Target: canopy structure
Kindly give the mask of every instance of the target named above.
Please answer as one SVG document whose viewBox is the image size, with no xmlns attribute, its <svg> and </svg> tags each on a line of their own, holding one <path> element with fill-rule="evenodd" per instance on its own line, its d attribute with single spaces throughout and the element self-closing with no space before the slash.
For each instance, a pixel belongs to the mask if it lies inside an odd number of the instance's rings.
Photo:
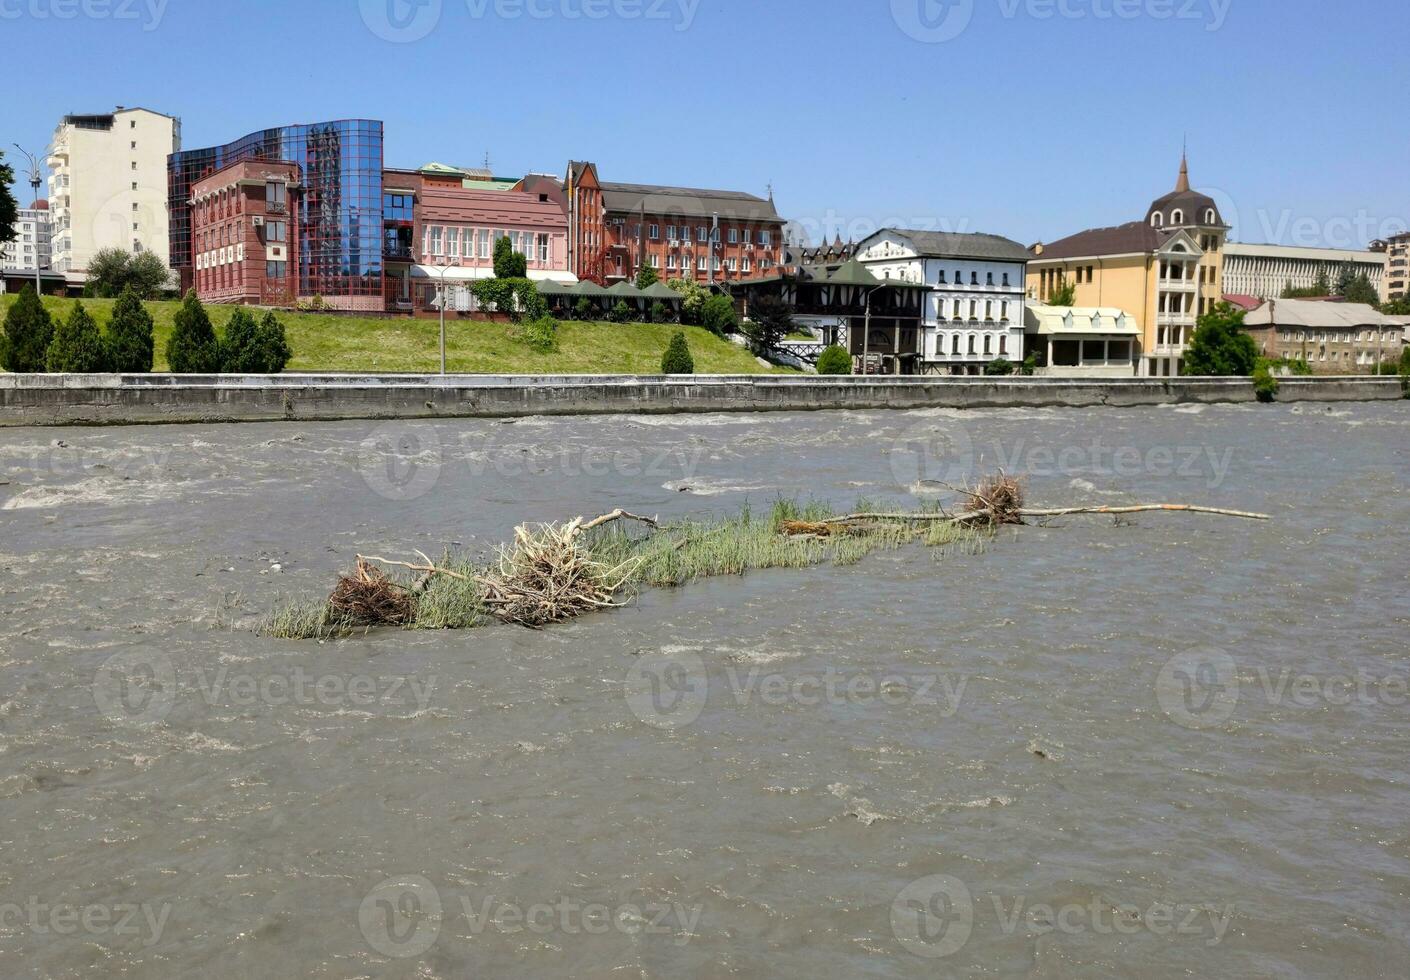
<svg viewBox="0 0 1410 980">
<path fill-rule="evenodd" d="M 640 299 L 644 293 L 633 284 L 624 280 L 607 289 L 607 294 L 627 299 Z"/>
<path fill-rule="evenodd" d="M 570 288 L 570 295 L 579 296 L 583 296 L 591 298 L 600 298 L 607 295 L 608 291 L 590 280 L 581 280 Z"/>
<path fill-rule="evenodd" d="M 683 298 L 682 294 L 673 289 L 664 283 L 658 281 L 640 292 L 643 296 L 654 300 L 669 302 L 681 302 Z"/>
</svg>

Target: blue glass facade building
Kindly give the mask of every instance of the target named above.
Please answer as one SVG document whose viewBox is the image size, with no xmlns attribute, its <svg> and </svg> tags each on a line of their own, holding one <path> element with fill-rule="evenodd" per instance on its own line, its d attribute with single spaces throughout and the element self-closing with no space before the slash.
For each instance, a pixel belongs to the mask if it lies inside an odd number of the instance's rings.
<svg viewBox="0 0 1410 980">
<path fill-rule="evenodd" d="M 303 183 L 290 207 L 297 207 L 298 241 L 290 244 L 297 250 L 298 294 L 305 297 L 319 295 L 339 307 L 380 308 L 383 294 L 383 205 L 384 130 L 382 121 L 355 119 L 266 129 L 222 146 L 176 152 L 168 157 L 171 266 L 181 272 L 183 289 L 190 286 L 194 263 L 191 236 L 191 187 L 197 181 L 232 164 L 252 160 L 291 162 L 300 167 Z"/>
</svg>

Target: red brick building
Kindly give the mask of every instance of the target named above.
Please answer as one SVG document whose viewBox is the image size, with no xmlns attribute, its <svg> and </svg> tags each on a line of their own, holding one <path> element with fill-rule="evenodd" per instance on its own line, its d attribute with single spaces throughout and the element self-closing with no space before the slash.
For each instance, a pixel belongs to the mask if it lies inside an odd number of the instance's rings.
<svg viewBox="0 0 1410 980">
<path fill-rule="evenodd" d="M 290 245 L 298 240 L 297 213 L 290 200 L 301 192 L 299 167 L 292 162 L 244 161 L 219 170 L 192 184 L 190 205 L 193 284 L 201 298 L 207 302 L 276 305 L 292 305 L 296 294 L 298 251 Z"/>
<path fill-rule="evenodd" d="M 573 280 L 568 271 L 568 223 L 561 201 L 561 188 L 553 178 L 527 177 L 518 181 L 498 180 L 486 174 L 431 164 L 419 170 L 387 170 L 383 172 L 384 206 L 384 250 L 387 310 L 395 311 L 428 310 L 440 288 L 441 279 L 458 285 L 450 300 L 468 312 L 468 281 L 493 277 L 493 253 L 496 240 L 508 236 L 515 250 L 525 256 L 528 278 Z"/>
<path fill-rule="evenodd" d="M 599 280 L 606 285 L 633 278 L 645 264 L 654 268 L 662 280 L 693 279 L 701 283 L 737 281 L 775 272 L 781 264 L 784 221 L 778 214 L 773 201 L 743 192 L 602 182 L 593 162 L 570 162 L 564 184 L 566 198 L 571 270 L 580 278 Z"/>
</svg>

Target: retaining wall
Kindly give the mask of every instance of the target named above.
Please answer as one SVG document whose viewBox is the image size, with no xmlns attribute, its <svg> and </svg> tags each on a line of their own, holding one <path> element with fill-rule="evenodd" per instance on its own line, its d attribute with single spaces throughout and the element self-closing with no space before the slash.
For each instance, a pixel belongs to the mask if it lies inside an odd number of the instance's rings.
<svg viewBox="0 0 1410 980">
<path fill-rule="evenodd" d="M 0 426 L 39 425 L 171 423 L 368 418 L 494 417 L 563 414 L 786 411 L 838 409 L 865 409 L 1129 406 L 1256 401 L 1250 380 L 1237 378 L 1175 379 L 1148 378 L 1104 379 L 942 377 L 706 376 L 682 377 L 602 376 L 451 376 L 319 374 L 286 374 L 271 376 L 150 375 L 0 375 Z M 1282 402 L 1396 400 L 1405 397 L 1398 377 L 1284 377 L 1277 399 Z"/>
</svg>

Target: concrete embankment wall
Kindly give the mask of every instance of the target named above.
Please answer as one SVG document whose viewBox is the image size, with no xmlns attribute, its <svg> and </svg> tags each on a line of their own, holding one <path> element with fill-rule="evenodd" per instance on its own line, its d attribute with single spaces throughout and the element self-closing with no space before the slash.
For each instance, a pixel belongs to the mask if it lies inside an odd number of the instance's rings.
<svg viewBox="0 0 1410 980">
<path fill-rule="evenodd" d="M 0 426 L 38 425 L 173 423 L 281 420 L 482 417 L 565 414 L 781 411 L 866 409 L 1132 406 L 1256 401 L 1248 379 L 1102 379 L 911 377 L 725 376 L 665 377 L 615 376 L 449 376 L 294 374 L 271 376 L 181 376 L 155 375 L 0 375 Z M 1400 379 L 1364 376 L 1283 378 L 1278 401 L 1357 401 L 1402 399 Z"/>
</svg>

